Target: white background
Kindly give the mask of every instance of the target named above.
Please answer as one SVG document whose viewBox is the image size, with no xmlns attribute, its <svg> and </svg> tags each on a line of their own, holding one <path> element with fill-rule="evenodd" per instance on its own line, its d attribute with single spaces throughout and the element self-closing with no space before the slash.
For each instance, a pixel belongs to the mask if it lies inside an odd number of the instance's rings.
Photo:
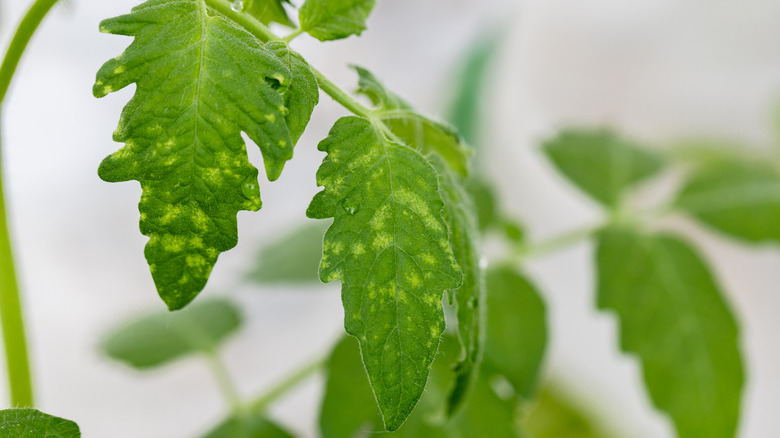
<svg viewBox="0 0 780 438">
<path fill-rule="evenodd" d="M 345 65 L 353 62 L 369 68 L 399 93 L 430 114 L 441 115 L 457 65 L 469 44 L 485 31 L 502 26 L 510 29 L 489 83 L 490 112 L 486 114 L 488 166 L 506 201 L 505 210 L 527 222 L 534 241 L 599 220 L 599 211 L 550 169 L 536 149 L 539 141 L 563 124 L 609 124 L 653 144 L 665 145 L 682 136 L 705 134 L 734 139 L 747 145 L 768 145 L 772 140 L 770 111 L 780 92 L 780 3 L 767 0 L 640 0 L 629 2 L 614 0 L 380 0 L 363 37 L 325 44 L 303 36 L 294 45 L 309 61 L 346 90 L 354 88 L 355 76 Z M 95 171 L 101 159 L 120 146 L 110 140 L 122 107 L 132 94 L 132 87 L 97 101 L 90 90 L 99 65 L 122 51 L 130 39 L 98 33 L 100 19 L 128 12 L 134 1 L 75 0 L 57 6 L 29 47 L 5 105 L 3 155 L 11 217 L 25 299 L 39 408 L 78 421 L 86 438 L 190 438 L 221 419 L 226 408 L 203 363 L 191 359 L 142 375 L 101 357 L 95 348 L 106 331 L 131 314 L 161 307 L 142 254 L 146 239 L 138 231 L 138 183 L 107 184 L 99 180 Z M 225 359 L 247 398 L 257 394 L 299 364 L 326 352 L 341 331 L 342 315 L 337 284 L 304 290 L 243 287 L 240 277 L 251 265 L 256 246 L 303 219 L 306 205 L 316 191 L 313 175 L 322 157 L 315 146 L 342 111 L 326 95 L 279 182 L 261 181 L 263 211 L 239 214 L 239 247 L 221 256 L 204 295 L 230 294 L 241 302 L 251 323 L 226 347 Z M 565 382 L 578 401 L 626 438 L 672 437 L 670 422 L 651 410 L 635 360 L 617 354 L 614 318 L 594 312 L 591 246 L 584 244 L 530 263 L 528 268 L 549 301 L 552 337 L 547 359 L 547 376 Z M 780 351 L 778 345 L 780 298 L 780 254 L 775 247 L 747 248 L 694 226 L 681 218 L 670 218 L 662 227 L 685 230 L 706 253 L 741 321 L 748 381 L 744 396 L 740 437 L 767 438 L 780 431 Z M 316 378 L 275 406 L 273 414 L 292 429 L 310 437 L 315 435 L 320 388 Z M 28 2 L 3 0 L 0 31 L 4 47 Z M 250 159 L 262 170 L 260 153 L 250 144 Z"/>
</svg>

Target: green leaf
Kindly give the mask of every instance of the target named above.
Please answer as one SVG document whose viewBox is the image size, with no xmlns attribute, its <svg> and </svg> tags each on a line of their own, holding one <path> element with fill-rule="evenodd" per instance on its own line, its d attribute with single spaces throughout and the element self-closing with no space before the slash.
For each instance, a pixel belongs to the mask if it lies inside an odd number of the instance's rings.
<svg viewBox="0 0 780 438">
<path fill-rule="evenodd" d="M 33 409 L 10 409 L 6 410 L 0 410 L 0 436 L 3 438 L 80 438 L 81 434 L 78 425 L 71 421 L 49 415 Z"/>
<path fill-rule="evenodd" d="M 160 296 L 172 310 L 185 306 L 202 290 L 219 255 L 237 244 L 236 214 L 240 210 L 256 211 L 261 207 L 256 168 L 249 163 L 241 131 L 245 132 L 261 149 L 268 178 L 274 180 L 279 177 L 285 162 L 292 157 L 294 140 L 303 122 L 300 114 L 288 125 L 288 114 L 303 113 L 313 106 L 310 101 L 302 102 L 302 108 L 290 110 L 300 103 L 285 97 L 304 92 L 298 85 L 289 66 L 299 64 L 295 57 L 277 58 L 278 46 L 264 47 L 252 36 L 209 11 L 200 0 L 150 0 L 133 9 L 132 13 L 103 21 L 100 31 L 136 37 L 124 54 L 105 63 L 98 73 L 93 92 L 98 98 L 136 82 L 136 92 L 123 112 L 113 140 L 126 143 L 124 147 L 104 160 L 99 167 L 99 177 L 110 182 L 138 180 L 143 190 L 139 207 L 141 232 L 151 238 L 144 251 Z"/>
<path fill-rule="evenodd" d="M 487 291 L 487 309 L 486 338 L 484 350 L 483 368 L 485 373 L 502 375 L 513 387 L 516 394 L 526 399 L 531 398 L 534 394 L 545 351 L 547 340 L 547 322 L 545 305 L 534 286 L 513 268 L 508 266 L 489 269 L 486 277 Z"/>
<path fill-rule="evenodd" d="M 319 101 L 319 90 L 317 80 L 309 64 L 297 53 L 291 50 L 287 44 L 283 42 L 272 41 L 265 44 L 265 48 L 276 56 L 291 73 L 291 81 L 288 87 L 281 89 L 287 111 L 285 118 L 293 143 L 297 143 L 309 122 L 313 110 Z"/>
<path fill-rule="evenodd" d="M 293 435 L 283 429 L 260 414 L 251 414 L 245 417 L 232 417 L 228 419 L 203 436 L 203 438 L 293 438 Z"/>
<path fill-rule="evenodd" d="M 142 369 L 162 365 L 180 357 L 199 352 L 210 354 L 223 342 L 242 325 L 242 317 L 237 307 L 227 300 L 211 299 L 196 303 L 184 310 L 175 313 L 159 312 L 142 317 L 124 325 L 110 334 L 102 343 L 101 348 L 106 355 L 136 368 Z"/>
<path fill-rule="evenodd" d="M 663 160 L 656 154 L 644 149 L 608 130 L 591 130 L 569 129 L 561 132 L 558 136 L 544 144 L 544 151 L 553 163 L 569 180 L 595 199 L 609 207 L 617 207 L 627 189 L 659 172 L 663 165 Z"/>
<path fill-rule="evenodd" d="M 306 213 L 310 218 L 335 218 L 324 238 L 320 277 L 324 282 L 341 279 L 346 332 L 358 338 L 366 368 L 388 430 L 395 430 L 402 424 L 420 397 L 444 327 L 442 292 L 460 287 L 461 273 L 449 246 L 447 226 L 441 216 L 443 205 L 439 192 L 437 171 L 420 154 L 408 147 L 388 140 L 369 120 L 356 117 L 345 117 L 336 122 L 328 137 L 320 143 L 319 149 L 328 153 L 317 173 L 317 185 L 325 187 L 314 198 Z"/>
<path fill-rule="evenodd" d="M 770 164 L 756 161 L 732 160 L 701 167 L 687 180 L 676 202 L 675 206 L 689 213 L 702 222 L 728 235 L 752 242 L 780 241 L 780 170 Z"/>
<path fill-rule="evenodd" d="M 407 421 L 396 431 L 381 435 L 408 438 L 472 438 L 476 437 L 505 438 L 516 437 L 514 414 L 516 406 L 514 400 L 504 400 L 497 396 L 484 375 L 477 378 L 463 408 L 451 420 L 446 414 L 451 384 L 454 377 L 453 366 L 460 356 L 460 345 L 454 337 L 446 335 L 442 338 L 441 347 L 434 362 L 426 389 L 417 406 Z M 352 338 L 340 341 L 329 361 L 325 394 L 320 417 L 322 438 L 350 438 L 372 435 L 381 429 L 380 416 L 368 383 L 364 376 L 358 345 Z"/>
<path fill-rule="evenodd" d="M 492 186 L 482 179 L 478 177 L 470 177 L 466 183 L 466 188 L 474 202 L 478 218 L 479 230 L 483 232 L 496 225 L 501 223 L 500 215 L 498 211 L 496 196 Z"/>
<path fill-rule="evenodd" d="M 300 227 L 261 248 L 257 257 L 258 262 L 248 276 L 252 281 L 262 284 L 269 283 L 273 284 L 282 283 L 312 283 L 321 284 L 317 273 L 322 254 L 322 241 L 327 225 L 320 222 L 313 222 Z"/>
<path fill-rule="evenodd" d="M 299 13 L 300 28 L 321 41 L 342 39 L 352 35 L 360 35 L 366 28 L 366 21 L 375 4 L 375 0 L 307 0 L 302 6 Z"/>
<path fill-rule="evenodd" d="M 534 438 L 607 438 L 611 436 L 599 430 L 588 417 L 586 413 L 577 406 L 566 396 L 553 386 L 546 385 L 540 389 L 533 402 L 525 408 L 522 425 L 527 434 Z"/>
<path fill-rule="evenodd" d="M 470 145 L 480 147 L 477 143 L 480 136 L 481 123 L 484 107 L 484 100 L 485 87 L 493 58 L 504 38 L 504 32 L 493 32 L 479 39 L 466 53 L 465 60 L 451 93 L 454 97 L 449 113 L 451 122 Z"/>
<path fill-rule="evenodd" d="M 481 328 L 484 324 L 483 311 L 485 303 L 483 274 L 480 265 L 481 252 L 479 247 L 480 239 L 474 205 L 469 195 L 465 190 L 460 180 L 438 156 L 433 162 L 440 174 L 440 191 L 445 205 L 443 213 L 449 232 L 449 239 L 455 258 L 463 273 L 463 283 L 456 292 L 458 339 L 461 349 L 460 357 L 455 365 L 456 378 L 450 394 L 447 413 L 451 415 L 460 407 L 473 383 L 481 353 L 482 341 Z"/>
<path fill-rule="evenodd" d="M 683 240 L 667 235 L 644 235 L 630 229 L 614 227 L 604 230 L 600 236 L 597 253 L 598 279 L 598 307 L 615 311 L 620 321 L 621 349 L 637 355 L 642 363 L 645 383 L 654 405 L 671 416 L 680 438 L 734 438 L 739 415 L 740 395 L 744 378 L 738 343 L 737 325 L 709 271 L 700 258 Z"/>
<path fill-rule="evenodd" d="M 376 402 L 365 373 L 365 369 L 361 359 L 358 342 L 353 337 L 345 337 L 338 342 L 331 355 L 327 364 L 327 373 L 324 396 L 320 412 L 319 423 L 322 438 L 350 438 L 365 434 L 365 432 L 374 432 L 381 424 L 381 418 Z"/>
<path fill-rule="evenodd" d="M 446 124 L 434 121 L 414 112 L 410 105 L 388 89 L 371 73 L 365 69 L 357 66 L 353 66 L 359 75 L 359 92 L 369 97 L 376 107 L 375 114 L 390 130 L 400 141 L 416 149 L 425 155 L 437 154 L 447 162 L 451 168 L 461 176 L 467 176 L 469 168 L 469 162 L 472 152 L 464 142 L 456 130 Z"/>
<path fill-rule="evenodd" d="M 253 16 L 266 25 L 273 21 L 288 27 L 294 27 L 294 25 L 290 19 L 282 3 L 289 3 L 289 0 L 243 0 L 243 11 L 250 13 Z"/>
</svg>

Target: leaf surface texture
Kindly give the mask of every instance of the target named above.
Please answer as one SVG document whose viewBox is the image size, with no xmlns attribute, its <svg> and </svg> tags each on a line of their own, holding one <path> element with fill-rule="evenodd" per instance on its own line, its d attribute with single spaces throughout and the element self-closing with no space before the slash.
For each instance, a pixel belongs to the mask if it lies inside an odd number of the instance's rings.
<svg viewBox="0 0 780 438">
<path fill-rule="evenodd" d="M 325 189 L 315 196 L 307 211 L 309 218 L 335 218 L 324 238 L 320 277 L 324 282 L 341 279 L 346 332 L 358 338 L 369 378 L 388 430 L 395 430 L 404 422 L 422 393 L 444 326 L 442 292 L 461 286 L 461 273 L 448 243 L 448 230 L 441 213 L 444 207 L 440 194 L 436 169 L 413 149 L 390 140 L 366 118 L 346 117 L 336 122 L 329 135 L 318 147 L 327 154 L 317 174 L 317 183 Z"/>
<path fill-rule="evenodd" d="M 139 205 L 141 232 L 150 237 L 145 252 L 158 292 L 170 309 L 178 309 L 190 302 L 204 286 L 219 254 L 235 246 L 237 242 L 237 212 L 241 210 L 257 211 L 261 205 L 256 169 L 248 160 L 242 131 L 260 147 L 269 180 L 278 178 L 286 161 L 292 157 L 294 141 L 299 135 L 315 102 L 298 97 L 309 92 L 311 78 L 297 81 L 301 60 L 274 44 L 264 47 L 252 36 L 211 12 L 202 0 L 150 0 L 134 8 L 130 14 L 106 20 L 101 23 L 102 32 L 135 37 L 133 43 L 119 56 L 105 63 L 98 73 L 93 92 L 99 98 L 135 82 L 135 94 L 123 111 L 113 140 L 126 143 L 124 147 L 104 160 L 99 167 L 99 177 L 110 182 L 139 180 L 143 191 Z"/>
<path fill-rule="evenodd" d="M 57 417 L 52 416 L 33 409 L 9 409 L 7 410 L 0 410 L 0 437 L 7 438 L 80 438 L 81 434 L 78 426 L 74 422 Z"/>
</svg>

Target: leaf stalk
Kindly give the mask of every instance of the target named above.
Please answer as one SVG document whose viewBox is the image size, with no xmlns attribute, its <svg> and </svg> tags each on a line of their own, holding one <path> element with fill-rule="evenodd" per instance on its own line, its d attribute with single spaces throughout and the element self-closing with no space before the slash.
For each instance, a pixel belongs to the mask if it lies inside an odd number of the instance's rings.
<svg viewBox="0 0 780 438">
<path fill-rule="evenodd" d="M 33 407 L 33 392 L 21 297 L 17 278 L 4 193 L 2 164 L 2 150 L 0 146 L 0 319 L 2 327 L 9 384 L 11 405 L 15 407 Z M 0 115 L 2 111 L 3 103 L 20 60 L 32 36 L 57 0 L 36 0 L 23 17 L 15 32 L 0 66 Z"/>
</svg>

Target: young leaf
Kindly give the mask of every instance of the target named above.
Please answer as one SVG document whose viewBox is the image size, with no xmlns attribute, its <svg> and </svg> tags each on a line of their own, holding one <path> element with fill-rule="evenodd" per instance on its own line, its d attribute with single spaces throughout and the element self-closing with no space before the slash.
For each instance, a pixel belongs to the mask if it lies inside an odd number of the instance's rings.
<svg viewBox="0 0 780 438">
<path fill-rule="evenodd" d="M 282 3 L 289 3 L 289 0 L 243 0 L 243 10 L 251 14 L 264 24 L 268 24 L 271 22 L 275 22 L 288 27 L 293 27 L 294 25 L 290 19 Z"/>
<path fill-rule="evenodd" d="M 611 131 L 603 130 L 587 130 L 569 129 L 562 132 L 555 138 L 546 142 L 543 150 L 556 167 L 573 183 L 588 194 L 606 206 L 616 207 L 627 189 L 639 182 L 646 179 L 660 171 L 663 165 L 662 159 L 654 153 L 640 148 Z"/>
<path fill-rule="evenodd" d="M 319 222 L 313 222 L 300 227 L 261 248 L 257 257 L 258 262 L 248 276 L 253 281 L 260 284 L 269 283 L 320 283 L 317 273 L 322 254 L 322 238 L 328 226 Z"/>
<path fill-rule="evenodd" d="M 249 414 L 245 417 L 232 417 L 228 419 L 203 436 L 203 438 L 293 438 L 293 435 L 283 429 L 260 414 Z"/>
<path fill-rule="evenodd" d="M 474 214 L 475 209 L 469 195 L 465 190 L 459 178 L 449 169 L 444 161 L 435 156 L 433 163 L 439 171 L 440 177 L 439 181 L 442 198 L 445 206 L 443 214 L 449 230 L 449 241 L 455 257 L 463 273 L 463 282 L 460 288 L 456 291 L 458 338 L 461 349 L 460 356 L 455 366 L 456 379 L 450 394 L 447 412 L 450 415 L 456 411 L 465 399 L 473 382 L 481 355 L 482 337 L 480 333 L 484 322 L 483 314 L 484 304 L 484 281 L 480 264 L 479 234 L 477 220 Z"/>
<path fill-rule="evenodd" d="M 398 138 L 406 144 L 416 149 L 425 155 L 436 153 L 448 163 L 451 168 L 461 176 L 467 176 L 469 169 L 469 160 L 472 153 L 463 141 L 457 131 L 443 123 L 431 120 L 415 112 L 408 103 L 389 90 L 371 73 L 362 67 L 353 66 L 359 75 L 359 92 L 369 97 L 376 107 L 375 113 L 392 132 Z"/>
<path fill-rule="evenodd" d="M 696 170 L 686 183 L 676 202 L 677 207 L 689 213 L 706 224 L 726 234 L 752 242 L 772 241 L 780 242 L 780 171 L 770 164 L 756 161 L 738 161 L 730 160 L 716 163 Z"/>
<path fill-rule="evenodd" d="M 737 327 L 733 317 L 711 275 L 699 256 L 683 241 L 675 237 L 663 235 L 644 235 L 629 229 L 613 227 L 601 232 L 597 253 L 598 281 L 598 307 L 615 311 L 620 321 L 621 349 L 637 355 L 642 363 L 645 383 L 654 405 L 671 416 L 680 438 L 734 438 L 739 415 L 740 395 L 743 382 L 743 369 L 739 351 Z"/>
<path fill-rule="evenodd" d="M 184 310 L 172 314 L 161 312 L 142 317 L 121 327 L 108 336 L 100 347 L 106 355 L 136 368 L 143 369 L 161 365 L 183 356 L 199 352 L 212 353 L 225 339 L 242 325 L 242 318 L 240 312 L 230 301 L 214 299 L 196 303 Z"/>
<path fill-rule="evenodd" d="M 375 4 L 375 0 L 306 0 L 299 12 L 300 28 L 321 41 L 342 39 L 352 35 L 359 35 L 367 28 L 365 23 Z"/>
<path fill-rule="evenodd" d="M 252 36 L 209 11 L 202 0 L 150 0 L 133 9 L 130 14 L 106 20 L 100 24 L 103 32 L 136 37 L 123 54 L 105 63 L 98 73 L 93 92 L 98 98 L 136 82 L 136 93 L 123 112 L 113 140 L 126 143 L 124 147 L 104 160 L 99 167 L 99 177 L 110 182 L 138 180 L 144 191 L 139 205 L 141 232 L 150 237 L 145 253 L 160 296 L 172 310 L 186 306 L 202 289 L 219 254 L 235 246 L 237 242 L 236 215 L 239 210 L 257 211 L 261 205 L 256 169 L 248 162 L 242 131 L 260 146 L 269 180 L 278 178 L 285 162 L 292 157 L 294 139 L 304 122 L 299 113 L 288 128 L 286 115 L 309 111 L 312 101 L 299 102 L 290 100 L 305 88 L 292 83 L 299 62 L 293 57 L 278 58 L 279 46 L 264 47 Z"/>
<path fill-rule="evenodd" d="M 0 410 L 0 437 L 5 438 L 80 438 L 81 434 L 78 425 L 71 421 L 49 415 L 33 409 L 10 409 L 6 410 Z"/>
<path fill-rule="evenodd" d="M 500 374 L 511 383 L 516 394 L 526 399 L 531 398 L 534 394 L 547 342 L 547 326 L 545 305 L 535 288 L 512 267 L 504 266 L 488 270 L 486 279 L 487 289 L 487 310 L 486 337 L 482 367 L 486 374 Z"/>
<path fill-rule="evenodd" d="M 336 122 L 328 137 L 320 143 L 319 149 L 328 153 L 317 173 L 317 183 L 325 189 L 315 196 L 306 214 L 311 218 L 335 218 L 324 238 L 320 277 L 324 282 L 341 279 L 346 332 L 358 338 L 370 381 L 388 430 L 395 430 L 402 424 L 420 397 L 444 327 L 442 292 L 460 287 L 461 273 L 449 246 L 447 226 L 441 216 L 443 203 L 439 193 L 438 178 L 435 168 L 411 148 L 388 140 L 369 120 L 356 117 L 345 117 Z"/>
</svg>

